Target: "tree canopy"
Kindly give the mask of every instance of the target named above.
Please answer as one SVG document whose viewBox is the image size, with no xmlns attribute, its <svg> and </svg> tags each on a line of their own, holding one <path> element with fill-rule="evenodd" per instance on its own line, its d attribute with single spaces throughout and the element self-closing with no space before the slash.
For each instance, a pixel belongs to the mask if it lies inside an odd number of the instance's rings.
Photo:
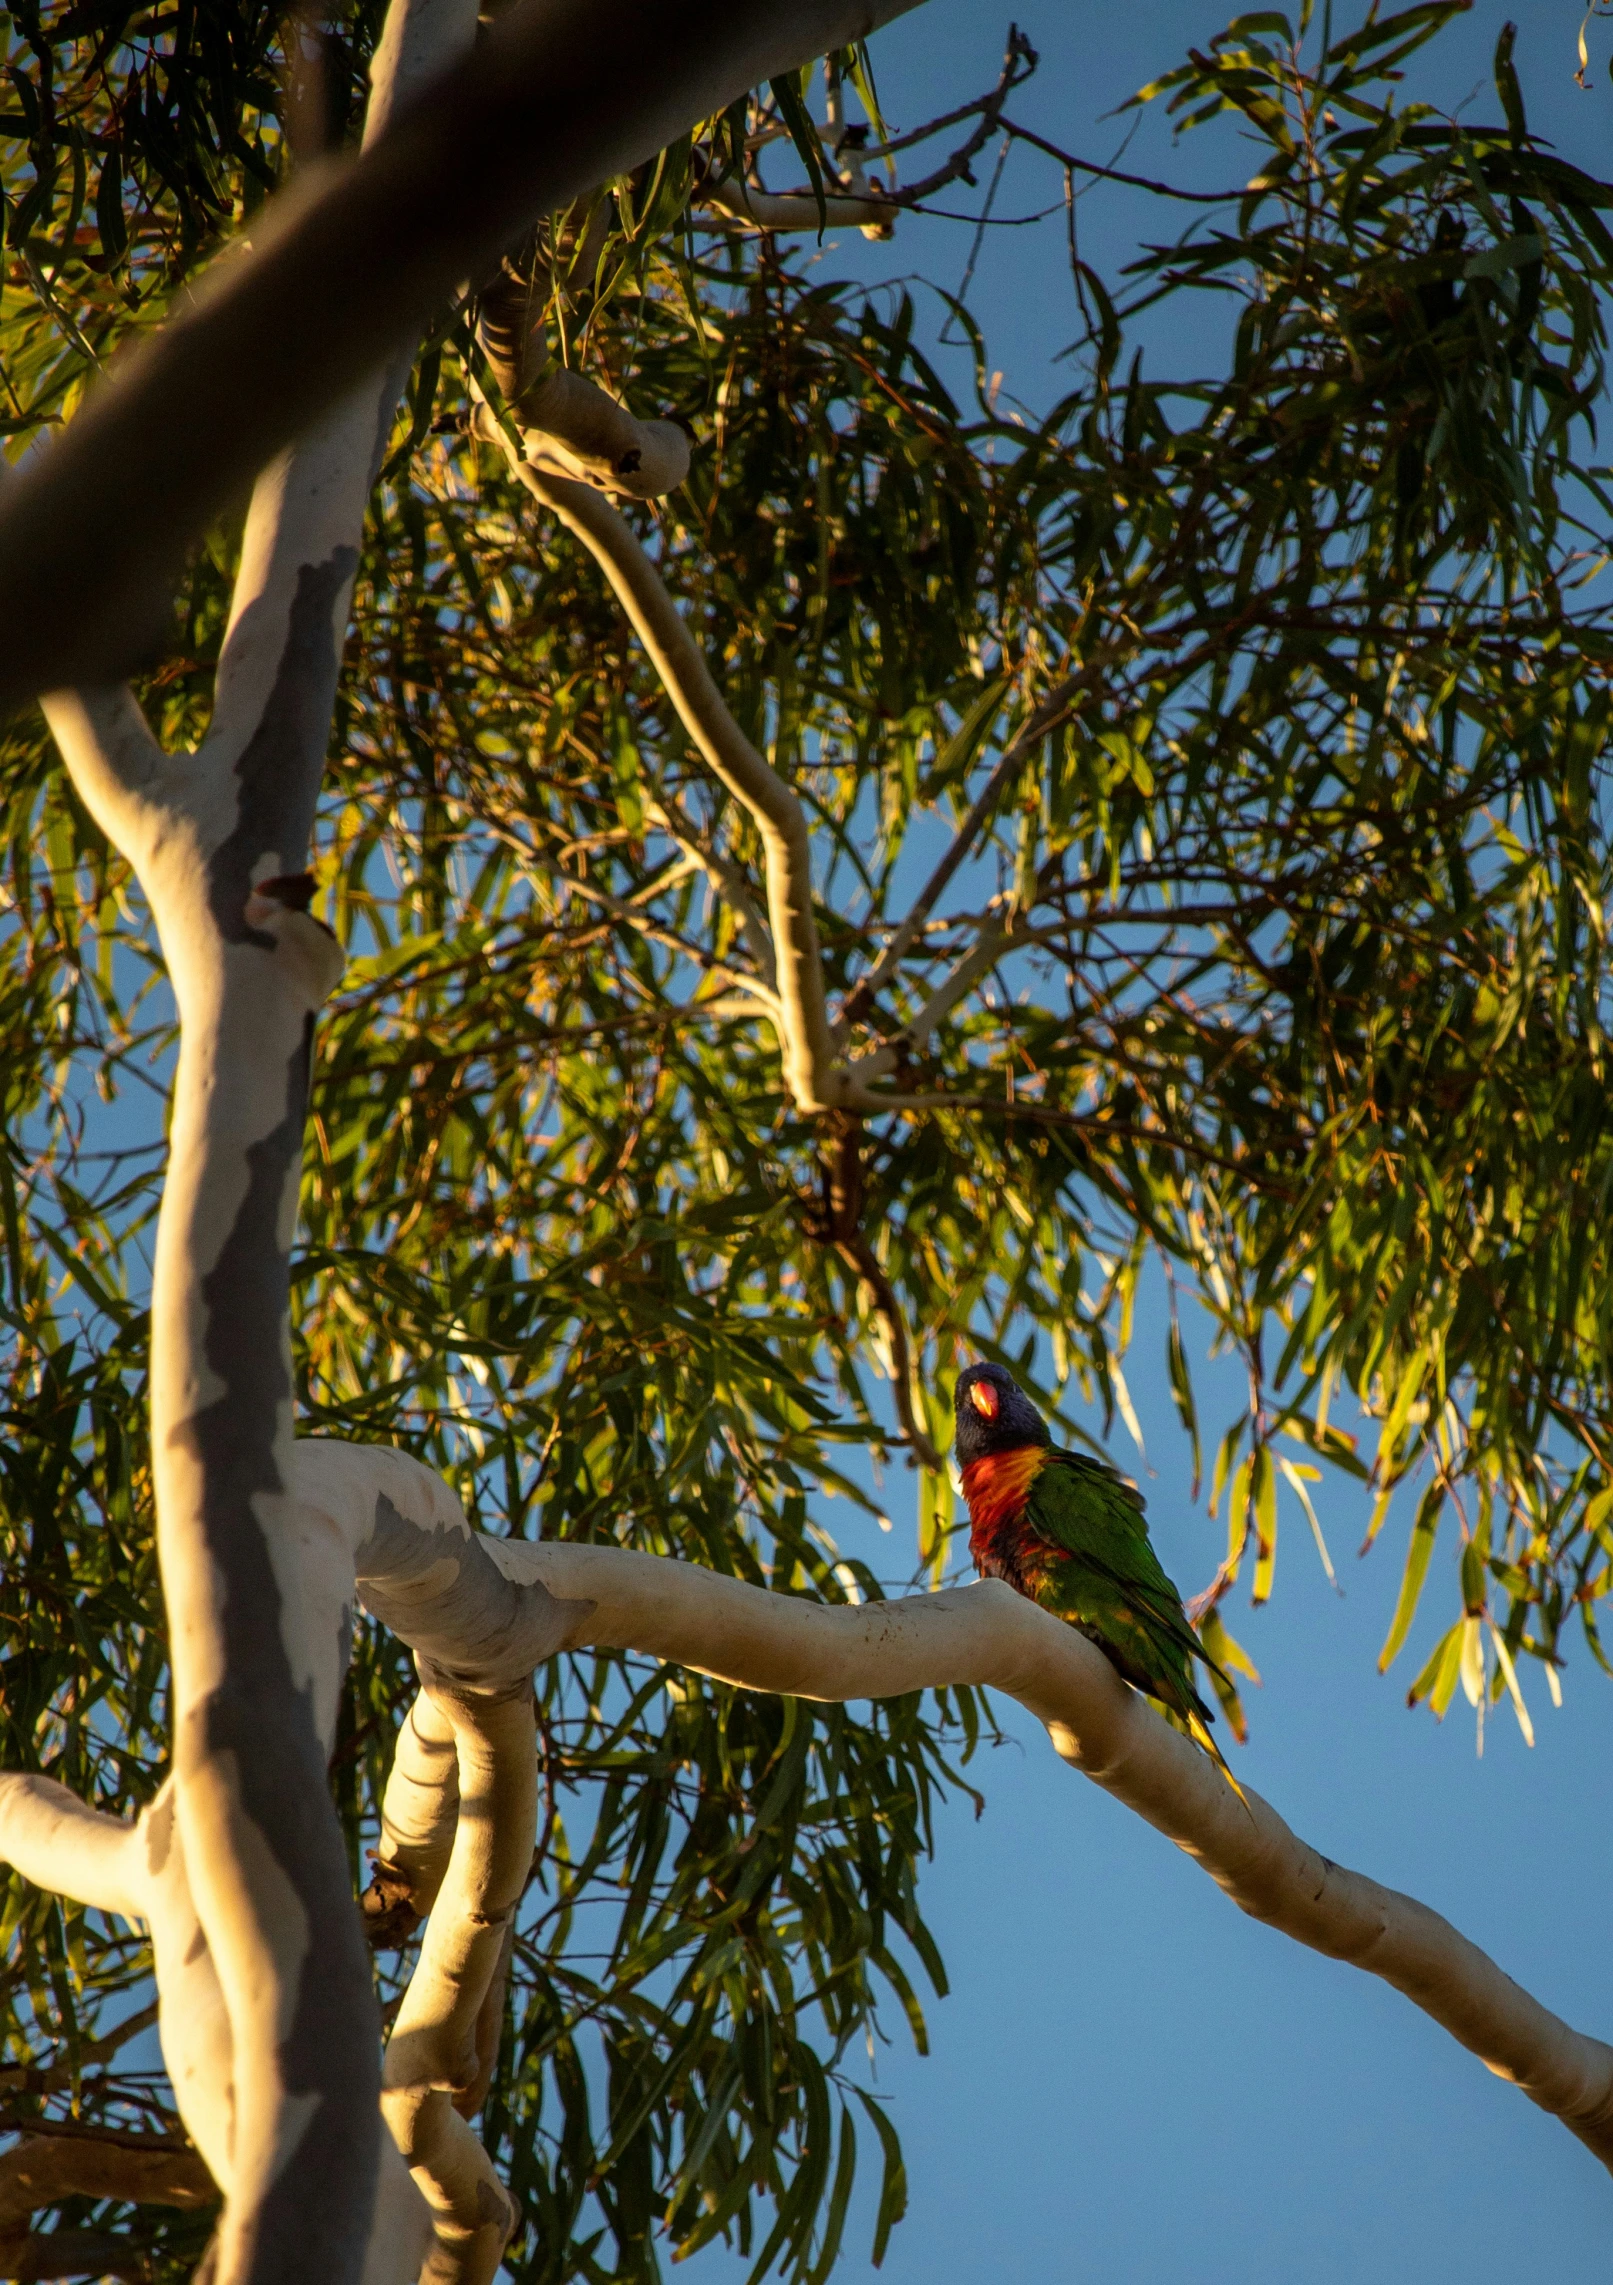
<svg viewBox="0 0 1613 2285">
<path fill-rule="evenodd" d="M 869 1101 L 806 1115 L 784 1085 L 757 828 L 702 764 L 588 551 L 531 504 L 473 405 L 492 384 L 469 302 L 424 344 L 374 500 L 318 837 L 321 906 L 350 960 L 318 1041 L 297 1273 L 299 1406 L 311 1431 L 401 1442 L 450 1476 L 483 1530 L 623 1542 L 831 1601 L 883 1591 L 831 1541 L 815 1493 L 872 1501 L 857 1453 L 917 1465 L 918 1567 L 938 1581 L 959 1559 L 944 1448 L 953 1370 L 976 1355 L 1125 1415 L 1132 1308 L 1152 1264 L 1171 1281 L 1170 1378 L 1228 1537 L 1205 1638 L 1236 1669 L 1228 1597 L 1274 1593 L 1279 1515 L 1306 1520 L 1317 1465 L 1361 1478 L 1363 1529 L 1406 1550 L 1386 1663 L 1402 1653 L 1425 1589 L 1442 1610 L 1410 1694 L 1443 1714 L 1461 1680 L 1494 1700 L 1588 1648 L 1613 1567 L 1608 1265 L 1595 1233 L 1613 1168 L 1602 1037 L 1610 636 L 1601 595 L 1608 471 L 1596 466 L 1613 194 L 1532 138 L 1503 34 L 1494 125 L 1460 124 L 1399 94 L 1399 68 L 1458 11 L 1443 0 L 1338 35 L 1247 16 L 1143 95 L 1192 125 L 1231 110 L 1258 147 L 1252 178 L 1106 280 L 1071 252 L 1083 323 L 1062 401 L 1031 425 L 977 381 L 961 403 L 927 354 L 916 300 L 819 282 L 779 239 L 723 227 L 697 200 L 743 145 L 804 140 L 804 89 L 782 84 L 541 230 L 519 257 L 548 355 L 693 438 L 688 483 L 630 515 L 746 734 L 808 811 L 817 927 L 839 1051 L 879 1059 Z M 846 1709 L 756 1696 L 617 1653 L 547 1668 L 538 1705 L 545 1811 L 487 2136 L 528 2216 L 517 2275 L 633 2279 L 718 2234 L 804 2285 L 834 2265 L 860 2145 L 884 2166 L 876 2259 L 905 2199 L 896 2130 L 851 2067 L 860 2041 L 946 1989 L 917 1888 L 934 1806 L 991 1720 L 969 1691 Z M 4 1417 L 4 1753 L 122 1812 L 150 1797 L 163 1754 L 165 1665 L 144 1443 L 145 1301 L 172 1017 L 145 908 L 29 720 L 5 732 Z M 4 425 L 19 443 L 69 411 L 99 363 L 160 313 L 281 175 L 297 104 L 348 135 L 379 10 L 339 10 L 297 69 L 274 8 L 12 8 L 0 174 L 5 203 Z M 140 1944 L 13 1882 L 6 2034 L 19 2067 L 59 2042 L 81 2102 L 111 2118 L 168 2115 L 160 2084 L 92 2048 L 150 1972 Z M 170 750 L 204 729 L 239 532 L 203 547 L 140 694 Z M 411 1675 L 399 1645 L 362 1630 L 333 1771 L 356 1875 Z M 1133 344 L 1146 310 L 1208 293 L 1225 311 L 1223 366 L 1163 372 Z M 1247 1407 L 1201 1427 L 1175 1297 L 1200 1301 L 1247 1370 Z M 203 2221 L 141 2222 L 164 2276 L 196 2258 Z M 1374 1451 L 1336 1424 L 1346 1393 L 1378 1424 Z"/>
</svg>

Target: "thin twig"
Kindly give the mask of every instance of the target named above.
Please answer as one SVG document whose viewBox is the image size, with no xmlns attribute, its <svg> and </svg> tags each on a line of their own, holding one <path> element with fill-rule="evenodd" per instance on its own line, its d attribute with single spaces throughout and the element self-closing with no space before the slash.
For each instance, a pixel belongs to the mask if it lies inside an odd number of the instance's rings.
<svg viewBox="0 0 1613 2285">
<path fill-rule="evenodd" d="M 998 761 L 951 843 L 874 968 L 854 985 L 844 1001 L 833 1035 L 842 1044 L 850 1028 L 896 970 L 994 810 L 1006 787 L 1043 738 L 1067 719 L 1077 700 L 1086 695 L 1099 669 L 1094 663 L 1066 677 L 1044 700 Z"/>
</svg>

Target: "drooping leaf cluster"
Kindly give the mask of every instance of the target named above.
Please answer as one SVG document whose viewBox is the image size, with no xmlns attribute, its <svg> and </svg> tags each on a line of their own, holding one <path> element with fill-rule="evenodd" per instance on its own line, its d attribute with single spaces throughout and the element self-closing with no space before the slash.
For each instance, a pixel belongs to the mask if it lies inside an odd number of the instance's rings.
<svg viewBox="0 0 1613 2285">
<path fill-rule="evenodd" d="M 539 233 L 550 350 L 696 438 L 692 478 L 640 524 L 744 728 L 809 807 L 831 1008 L 908 1106 L 831 1124 L 792 1113 L 766 1014 L 755 831 L 701 768 L 588 557 L 545 522 L 470 426 L 464 324 L 446 323 L 423 355 L 374 509 L 320 828 L 319 873 L 351 964 L 320 1038 L 296 1305 L 303 1415 L 314 1432 L 404 1441 L 454 1478 L 483 1529 L 616 1539 L 832 1600 L 881 1586 L 830 1541 L 823 1493 L 879 1506 L 856 1452 L 902 1458 L 882 1380 L 898 1313 L 920 1356 L 938 1443 L 954 1364 L 980 1352 L 1130 1415 L 1123 1359 L 1148 1264 L 1172 1280 L 1171 1382 L 1199 1441 L 1178 1293 L 1207 1307 L 1250 1388 L 1206 1472 L 1229 1536 L 1215 1588 L 1273 1592 L 1279 1512 L 1305 1514 L 1317 1463 L 1361 1477 L 1363 1531 L 1405 1530 L 1405 1586 L 1386 1656 L 1405 1643 L 1443 1530 L 1454 1610 L 1414 1685 L 1443 1712 L 1460 1680 L 1493 1695 L 1568 1656 L 1613 1576 L 1607 1273 L 1596 1235 L 1613 1162 L 1603 1074 L 1607 500 L 1595 461 L 1613 194 L 1532 142 L 1504 47 L 1493 129 L 1400 103 L 1392 73 L 1456 11 L 1440 4 L 1309 46 L 1277 16 L 1246 18 L 1152 93 L 1189 121 L 1234 113 L 1241 192 L 1116 281 L 1075 273 L 1086 321 L 1067 398 L 1034 427 L 956 400 L 920 349 L 918 307 L 814 283 L 775 250 L 685 232 L 686 152 Z M 970 1699 L 841 1712 L 783 1706 L 617 1657 L 557 1663 L 539 1702 L 547 1816 L 489 2131 L 531 2222 L 517 2275 L 649 2278 L 663 2247 L 731 2232 L 758 2266 L 823 2277 L 842 2229 L 859 2131 L 884 2162 L 881 2239 L 902 2201 L 897 2146 L 849 2069 L 882 1988 L 919 2029 L 916 1976 L 942 1984 L 913 1888 L 947 1754 L 979 1734 Z M 155 1107 L 171 1048 L 144 907 L 26 726 L 6 744 L 6 1430 L 4 1752 L 122 1808 L 148 1796 L 161 1762 L 163 1668 L 142 1442 L 144 1264 L 160 1180 Z M 82 2036 L 143 1971 L 138 1950 L 17 1890 L 8 1929 L 37 1967 L 11 2018 L 19 2052 Z M 200 556 L 145 702 L 171 746 L 202 734 L 232 555 L 225 533 Z M 359 1640 L 333 1776 L 356 1856 L 411 1680 L 395 1644 Z M 1224 368 L 1154 373 L 1131 336 L 1189 295 L 1226 310 Z M 867 983 L 931 869 L 986 788 L 991 802 L 947 888 L 877 990 Z M 939 1577 L 958 1554 L 946 1479 L 918 1477 L 921 1564 Z M 0 345 L 70 341 L 42 295 L 21 295 Z M 1052 693 L 1057 719 L 1011 772 L 997 762 Z M 1335 1425 L 1345 1391 L 1380 1424 L 1370 1455 Z"/>
</svg>

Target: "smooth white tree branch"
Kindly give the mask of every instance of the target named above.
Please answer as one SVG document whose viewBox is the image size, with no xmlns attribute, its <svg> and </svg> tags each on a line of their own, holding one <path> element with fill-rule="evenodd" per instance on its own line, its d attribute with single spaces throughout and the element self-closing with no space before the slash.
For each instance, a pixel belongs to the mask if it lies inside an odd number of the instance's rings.
<svg viewBox="0 0 1613 2285">
<path fill-rule="evenodd" d="M 327 161 L 271 204 L 248 253 L 130 358 L 0 501 L 0 711 L 32 693 L 126 672 L 132 650 L 149 638 L 186 548 L 244 483 L 450 299 L 462 279 L 483 275 L 530 222 L 636 166 L 761 82 L 865 36 L 913 0 L 778 0 L 763 10 L 744 0 L 520 0 L 423 101 L 407 105 L 357 162 Z"/>
<path fill-rule="evenodd" d="M 47 722 L 82 799 L 104 833 L 119 848 L 145 845 L 165 811 L 170 764 L 128 686 L 115 686 L 52 693 L 41 701 Z"/>
<path fill-rule="evenodd" d="M 786 1084 L 798 1108 L 807 1114 L 834 1108 L 844 1091 L 845 1074 L 835 1057 L 827 1020 L 821 958 L 812 903 L 810 830 L 799 800 L 739 729 L 722 698 L 703 656 L 654 566 L 620 513 L 594 487 L 551 474 L 518 458 L 505 442 L 515 474 L 594 553 L 657 671 L 688 733 L 715 776 L 750 814 L 762 842 L 769 918 L 783 1031 Z"/>
<path fill-rule="evenodd" d="M 431 2276 L 451 2285 L 489 2285 L 520 2216 L 466 2119 L 491 2075 L 481 2039 L 483 2009 L 507 1961 L 515 1911 L 531 1868 L 538 1808 L 531 1679 L 491 1694 L 429 1690 L 434 1708 L 454 1734 L 457 1814 L 450 1858 L 428 1922 L 419 1957 L 388 2043 L 383 2074 L 382 2112 L 432 2209 L 438 2244 Z"/>
<path fill-rule="evenodd" d="M 545 346 L 541 332 L 519 344 L 512 336 L 526 314 L 518 285 L 506 276 L 495 290 L 497 301 L 482 296 L 477 329 L 500 389 L 524 439 L 528 459 L 562 476 L 583 481 L 624 497 L 655 499 L 677 488 L 686 479 L 690 463 L 689 436 L 676 422 L 636 418 L 622 403 L 578 371 L 562 367 L 533 382 L 527 374 L 528 357 Z"/>
<path fill-rule="evenodd" d="M 773 1015 L 790 1094 L 803 1113 L 840 1109 L 865 1113 L 945 1107 L 956 1098 L 943 1090 L 919 1094 L 882 1088 L 879 1082 L 899 1063 L 903 1048 L 917 1051 L 974 983 L 1010 950 L 1035 939 L 1020 921 L 985 920 L 976 943 L 878 1049 L 846 1061 L 840 1053 L 850 1025 L 828 1023 L 821 954 L 812 907 L 810 831 L 797 796 L 741 732 L 666 585 L 627 522 L 594 485 L 572 480 L 518 453 L 501 423 L 488 423 L 515 474 L 589 549 L 607 576 L 690 736 L 713 773 L 750 814 L 763 843 L 770 930 L 756 920 L 745 936 L 754 961 L 763 942 L 777 997 Z M 1086 677 L 1077 673 L 1049 694 L 997 764 L 949 850 L 868 978 L 853 988 L 847 1003 L 865 1007 L 893 974 L 1008 784 L 1081 696 Z M 725 891 L 743 912 L 743 888 L 723 880 Z M 741 989 L 754 990 L 748 979 L 734 977 Z M 698 852 L 709 870 L 716 861 Z"/>
<path fill-rule="evenodd" d="M 703 189 L 699 202 L 722 217 L 724 223 L 752 231 L 817 231 L 825 227 L 859 227 L 870 237 L 882 239 L 891 237 L 896 210 L 891 201 L 874 195 L 858 196 L 827 191 L 821 206 L 813 195 L 793 192 L 774 193 L 733 180 L 726 180 Z"/>
<path fill-rule="evenodd" d="M 420 1691 L 400 1727 L 380 1809 L 380 1844 L 375 1854 L 377 1902 L 382 1907 L 406 1906 L 415 1919 L 425 1919 L 436 1903 L 453 1849 L 459 1807 L 457 1752 L 453 1724 L 431 1692 Z"/>
<path fill-rule="evenodd" d="M 566 1611 L 564 1645 L 629 1648 L 751 1688 L 830 1701 L 968 1684 L 1005 1690 L 1043 1721 L 1060 1756 L 1151 1823 L 1197 1861 L 1243 1911 L 1310 1947 L 1382 1977 L 1573 2132 L 1613 2171 L 1613 2047 L 1572 2028 L 1530 1996 L 1436 1912 L 1328 1859 L 1299 1839 L 1258 1793 L 1235 1794 L 1201 1751 L 1165 1724 L 1083 1637 L 996 1580 L 900 1601 L 839 1608 L 781 1595 L 688 1564 L 611 1547 L 487 1539 L 480 1544 L 513 1587 L 547 1590 L 555 1617 Z M 299 1447 L 301 1484 L 316 1497 L 323 1479 L 341 1477 L 344 1498 L 361 1509 L 367 1479 L 405 1514 L 442 1516 L 446 1490 L 428 1469 L 400 1455 L 310 1442 Z"/>
<path fill-rule="evenodd" d="M 69 1897 L 86 1906 L 138 1922 L 149 1917 L 149 1886 L 138 1828 L 90 1808 L 57 1781 L 35 1773 L 0 1773 L 0 1856 L 37 1887 Z"/>
</svg>

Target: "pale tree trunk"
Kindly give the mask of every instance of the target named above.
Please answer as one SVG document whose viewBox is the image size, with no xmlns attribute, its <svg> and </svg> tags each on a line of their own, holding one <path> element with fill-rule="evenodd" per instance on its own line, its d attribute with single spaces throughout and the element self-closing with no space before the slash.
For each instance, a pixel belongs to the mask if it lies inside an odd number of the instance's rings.
<svg viewBox="0 0 1613 2285">
<path fill-rule="evenodd" d="M 187 2118 L 227 2194 L 217 2272 L 222 2281 L 360 2277 L 377 2197 L 379 2058 L 373 1980 L 325 1772 L 345 1654 L 336 1629 L 313 1621 L 303 1526 L 287 1490 L 293 1435 L 289 1292 L 313 1019 L 344 964 L 334 938 L 308 914 L 307 860 L 367 499 L 409 359 L 370 379 L 261 475 L 252 499 L 208 736 L 194 755 L 164 756 L 123 691 L 59 695 L 45 709 L 79 790 L 109 838 L 133 864 L 155 918 L 179 1013 L 180 1045 L 152 1294 L 151 1440 L 159 1557 L 169 1629 L 174 1719 L 172 1838 L 219 1991 L 231 2064 L 223 2090 L 208 2070 L 209 2116 Z M 397 0 L 374 65 L 368 136 L 472 41 L 476 0 Z"/>
</svg>

